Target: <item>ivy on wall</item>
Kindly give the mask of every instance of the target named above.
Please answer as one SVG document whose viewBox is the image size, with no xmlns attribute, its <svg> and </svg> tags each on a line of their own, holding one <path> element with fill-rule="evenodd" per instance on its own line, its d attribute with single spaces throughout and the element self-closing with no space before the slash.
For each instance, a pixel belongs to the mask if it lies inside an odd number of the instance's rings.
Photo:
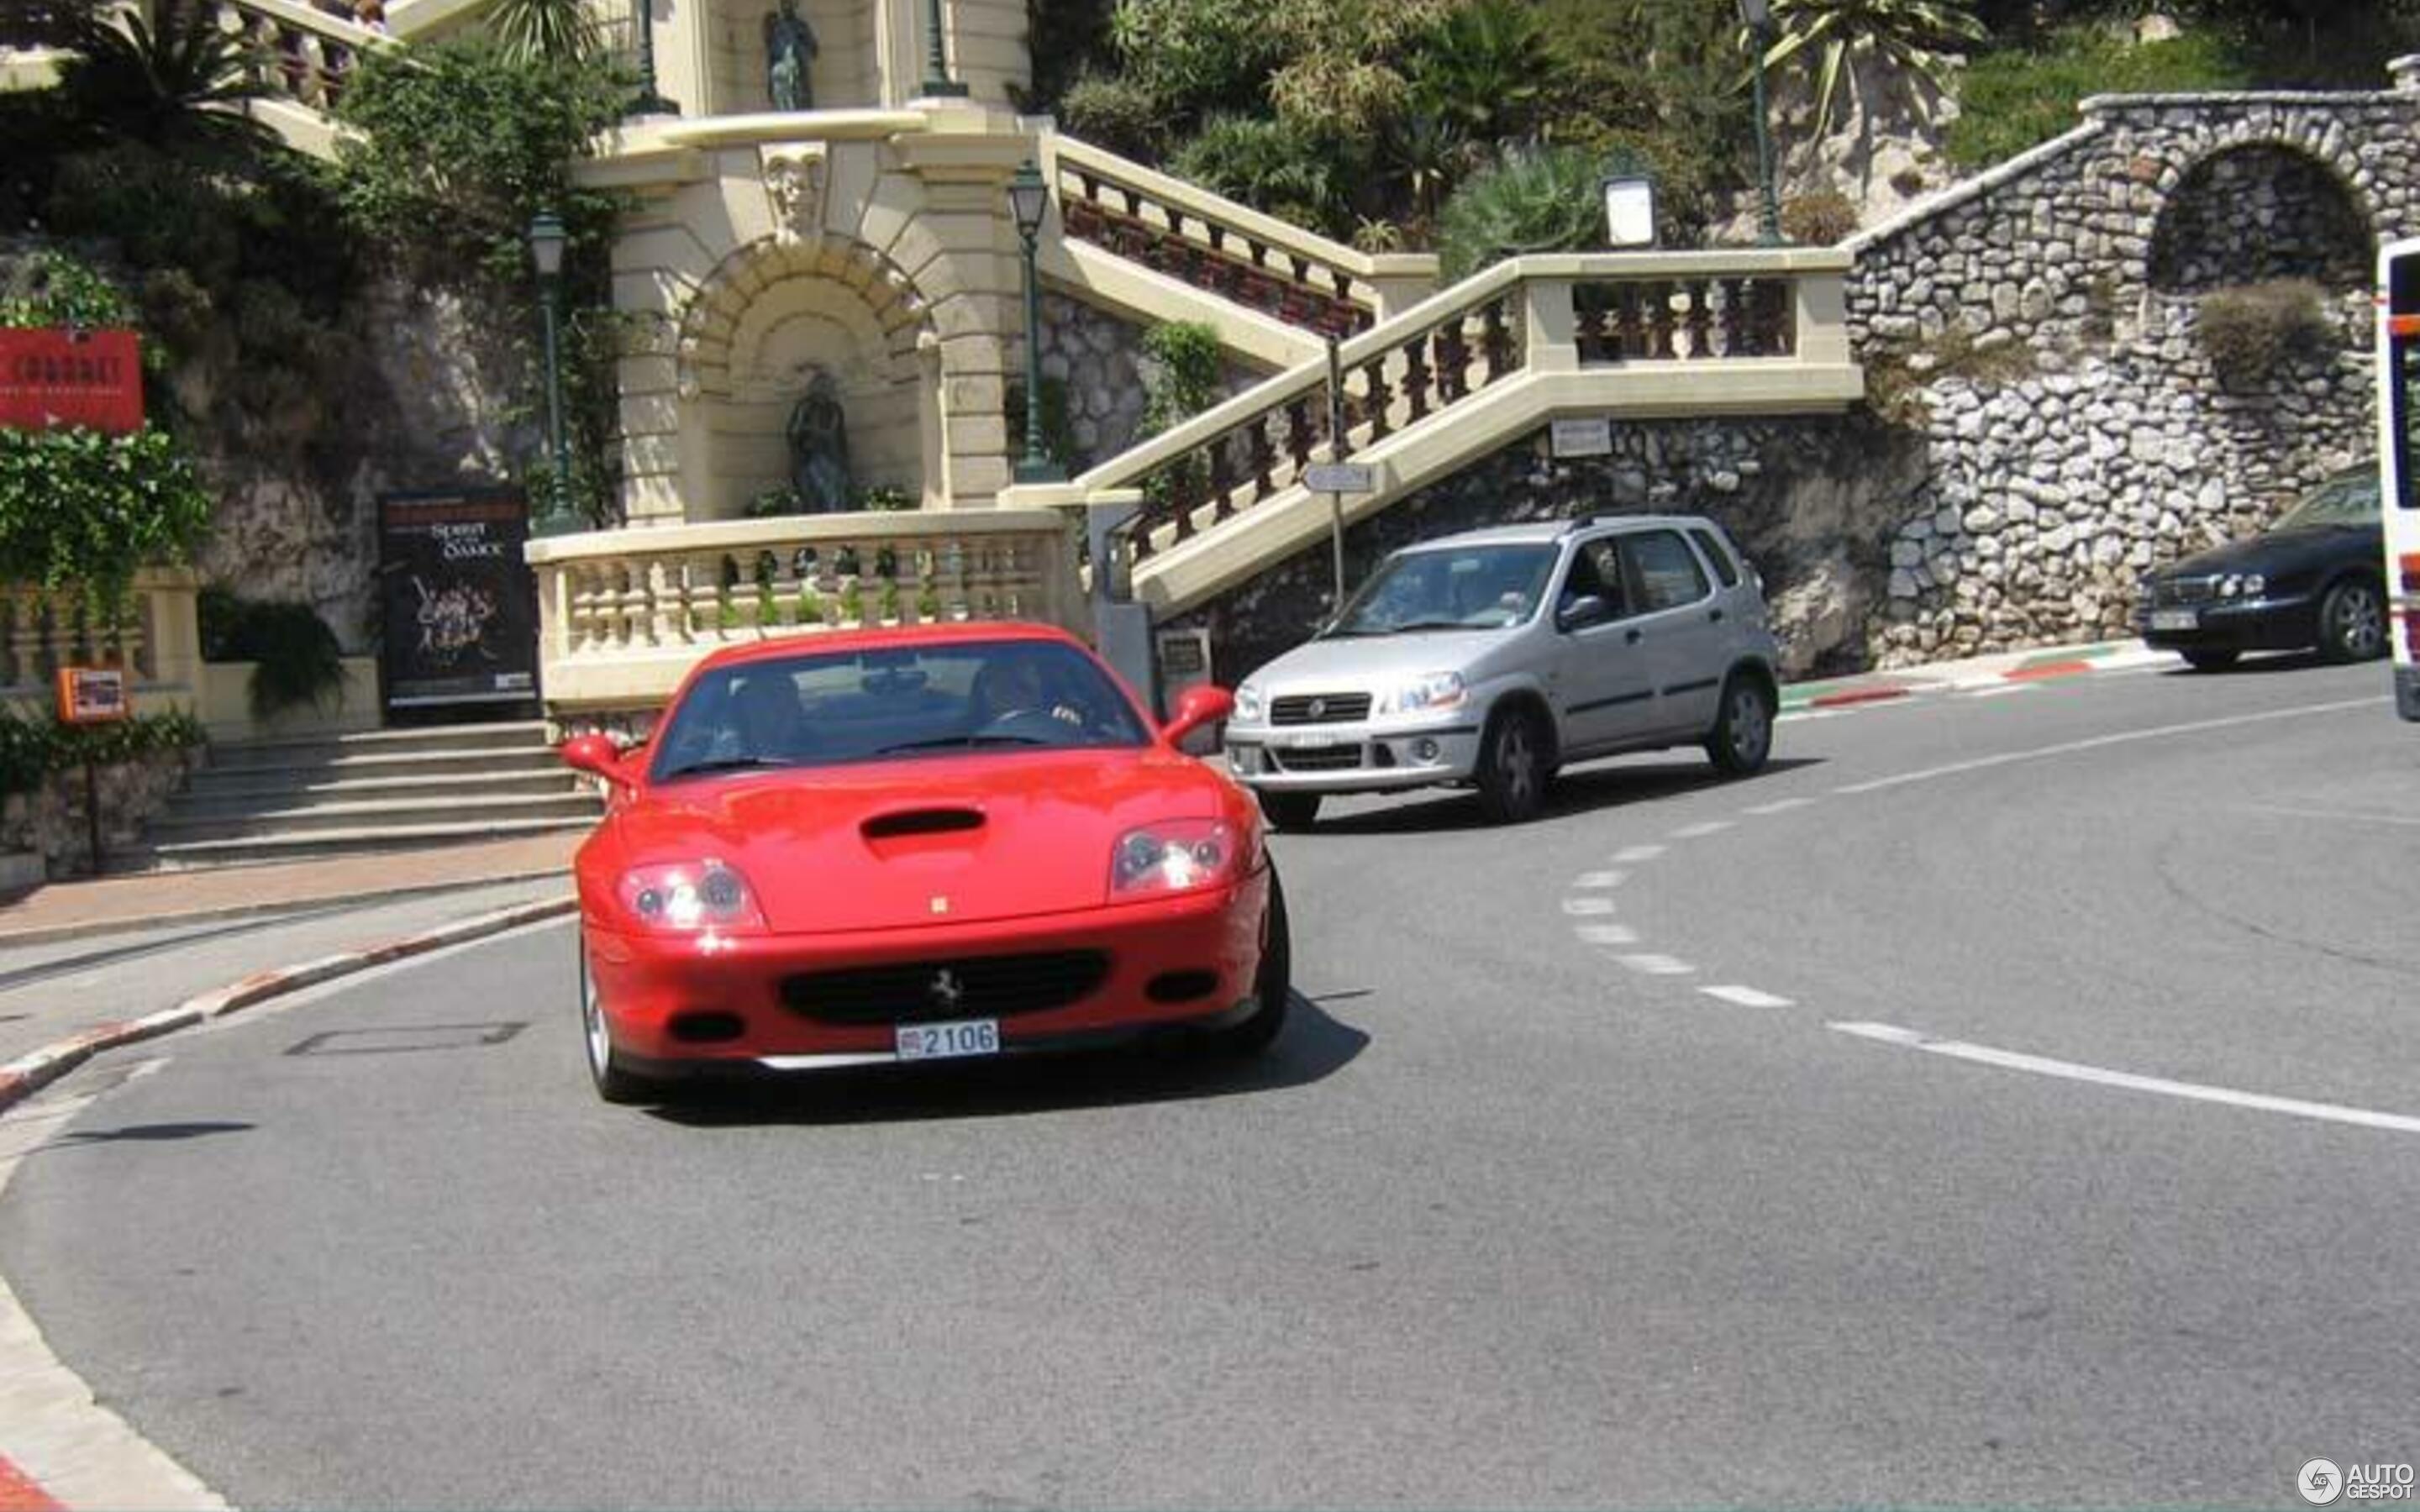
<svg viewBox="0 0 2420 1512">
<path fill-rule="evenodd" d="M 120 764 L 153 753 L 189 749 L 205 744 L 205 732 L 198 719 L 184 712 L 140 716 L 99 726 L 69 726 L 51 718 L 27 718 L 0 708 L 0 796 L 34 791 L 53 775 L 75 769 L 89 762 L 101 767 Z"/>
</svg>

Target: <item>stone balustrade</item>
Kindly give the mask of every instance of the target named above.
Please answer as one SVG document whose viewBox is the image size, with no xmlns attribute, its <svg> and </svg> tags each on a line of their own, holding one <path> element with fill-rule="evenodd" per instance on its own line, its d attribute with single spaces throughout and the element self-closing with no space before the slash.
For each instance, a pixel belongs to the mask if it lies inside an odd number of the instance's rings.
<svg viewBox="0 0 2420 1512">
<path fill-rule="evenodd" d="M 332 110 L 359 57 L 370 50 L 396 45 L 389 38 L 296 0 L 202 0 L 221 30 L 249 42 L 254 76 L 278 99 L 317 111 Z"/>
<path fill-rule="evenodd" d="M 1344 455 L 1389 459 L 1376 490 L 1387 497 L 1409 485 L 1414 473 L 1476 462 L 1555 413 L 1784 412 L 1838 408 L 1860 393 L 1861 376 L 1850 358 L 1842 302 L 1847 256 L 1823 249 L 1553 255 L 1510 259 L 1341 343 L 1342 440 L 1332 434 L 1333 402 L 1326 359 L 1303 363 L 1063 485 L 1017 486 L 1002 497 L 1017 507 L 1126 506 L 1141 498 L 1121 578 L 1205 534 L 1243 535 L 1255 511 L 1300 495 L 1308 468 Z M 1499 402 L 1508 388 L 1529 385 L 1522 404 Z M 1362 513 L 1384 499 L 1354 502 Z"/>
<path fill-rule="evenodd" d="M 722 646 L 858 628 L 987 620 L 1020 620 L 1082 626 L 1074 528 L 1065 514 L 1050 511 L 868 512 L 604 532 L 533 541 L 526 554 L 538 578 L 542 693 L 551 715 L 659 708 L 696 660 Z"/>
<path fill-rule="evenodd" d="M 1435 260 L 1427 255 L 1370 255 L 1303 230 L 1202 189 L 1071 138 L 1047 132 L 1042 140 L 1046 175 L 1053 181 L 1063 233 L 1311 332 L 1343 338 L 1357 333 L 1435 287 Z"/>
<path fill-rule="evenodd" d="M 126 601 L 111 612 L 80 589 L 50 589 L 27 583 L 0 583 L 0 699 L 26 712 L 51 707 L 54 674 L 61 666 L 118 666 L 127 670 L 135 704 L 146 713 L 173 704 L 189 707 L 198 696 L 200 664 L 196 579 L 189 570 L 160 568 L 139 573 Z"/>
</svg>

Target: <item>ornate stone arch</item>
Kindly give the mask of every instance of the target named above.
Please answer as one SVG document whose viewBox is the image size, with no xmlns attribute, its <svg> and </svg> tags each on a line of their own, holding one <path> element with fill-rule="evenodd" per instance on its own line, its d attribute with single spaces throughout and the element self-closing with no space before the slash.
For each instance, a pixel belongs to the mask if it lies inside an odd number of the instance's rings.
<svg viewBox="0 0 2420 1512">
<path fill-rule="evenodd" d="M 796 318 L 796 301 L 782 298 L 783 285 L 809 282 L 830 286 L 814 309 L 877 351 L 879 377 L 902 380 L 915 376 L 919 340 L 933 340 L 930 305 L 903 270 L 877 250 L 849 238 L 828 234 L 811 239 L 775 235 L 743 244 L 722 259 L 690 296 L 680 321 L 675 371 L 679 395 L 686 400 L 732 393 L 736 375 L 744 375 L 771 331 L 785 318 Z"/>
<path fill-rule="evenodd" d="M 2377 196 L 2362 190 L 2363 169 L 2340 123 L 2319 111 L 2260 123 L 2248 118 L 2195 131 L 2166 143 L 2144 266 L 2145 284 L 2156 295 L 2189 298 L 2223 285 L 2286 277 L 2308 278 L 2334 291 L 2366 288 L 2384 214 Z"/>
</svg>

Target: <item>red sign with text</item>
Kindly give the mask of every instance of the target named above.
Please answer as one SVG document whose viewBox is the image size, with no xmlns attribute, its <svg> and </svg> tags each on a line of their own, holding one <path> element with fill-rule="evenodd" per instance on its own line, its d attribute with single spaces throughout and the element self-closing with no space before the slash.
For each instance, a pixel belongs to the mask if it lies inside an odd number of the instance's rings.
<svg viewBox="0 0 2420 1512">
<path fill-rule="evenodd" d="M 142 429 L 144 415 L 138 340 L 133 330 L 111 328 L 84 331 L 43 329 L 0 329 L 0 428 L 40 430 L 63 426 L 85 426 L 122 435 Z"/>
</svg>

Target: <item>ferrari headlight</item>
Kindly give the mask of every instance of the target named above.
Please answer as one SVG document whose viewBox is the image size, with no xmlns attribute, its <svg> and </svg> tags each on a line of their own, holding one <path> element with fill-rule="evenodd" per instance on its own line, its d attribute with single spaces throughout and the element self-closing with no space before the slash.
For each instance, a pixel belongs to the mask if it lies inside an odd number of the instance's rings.
<svg viewBox="0 0 2420 1512">
<path fill-rule="evenodd" d="M 1262 690 L 1254 684 L 1248 680 L 1235 689 L 1233 717 L 1237 721 L 1257 724 L 1262 720 L 1264 709 Z"/>
<path fill-rule="evenodd" d="M 720 930 L 762 930 L 766 924 L 746 881 L 736 869 L 711 858 L 696 862 L 637 867 L 624 875 L 617 892 L 626 914 L 644 931 L 676 933 Z"/>
<path fill-rule="evenodd" d="M 1243 838 L 1233 824 L 1218 820 L 1171 820 L 1129 831 L 1119 839 L 1113 852 L 1110 891 L 1112 899 L 1163 892 L 1183 892 L 1230 884 L 1243 872 Z"/>
<path fill-rule="evenodd" d="M 1437 671 L 1412 678 L 1388 690 L 1379 707 L 1380 714 L 1401 714 L 1450 709 L 1462 705 L 1468 696 L 1462 675 L 1453 671 Z"/>
</svg>

